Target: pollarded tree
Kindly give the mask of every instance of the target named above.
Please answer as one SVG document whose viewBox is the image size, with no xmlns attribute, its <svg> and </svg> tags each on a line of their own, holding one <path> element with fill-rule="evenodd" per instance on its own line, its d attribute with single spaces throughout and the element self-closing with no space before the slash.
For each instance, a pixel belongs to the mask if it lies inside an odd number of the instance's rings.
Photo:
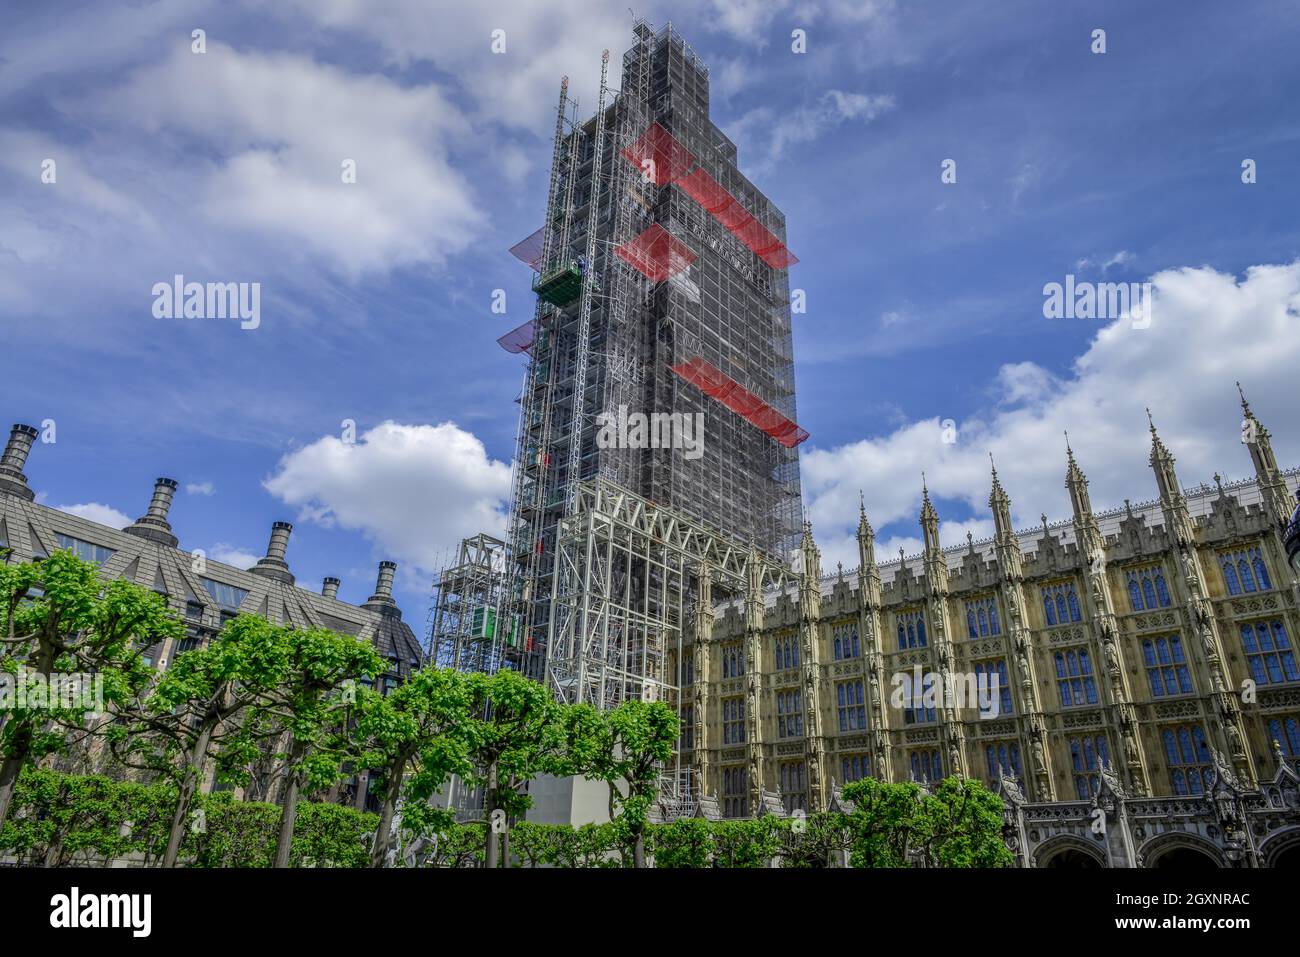
<svg viewBox="0 0 1300 957">
<path fill-rule="evenodd" d="M 522 789 L 540 774 L 571 774 L 576 763 L 585 762 L 597 714 L 588 706 L 562 706 L 553 699 L 547 688 L 513 671 L 503 670 L 490 676 L 466 675 L 472 697 L 469 720 L 465 727 L 471 771 L 466 777 L 471 786 L 484 788 L 486 828 L 485 867 L 500 867 L 502 841 L 510 821 L 524 812 L 532 803 Z"/>
<path fill-rule="evenodd" d="M 662 767 L 671 757 L 680 732 L 679 720 L 671 708 L 663 702 L 646 702 L 628 701 L 601 715 L 599 744 L 587 772 L 590 776 L 606 782 L 609 788 L 609 814 L 633 849 L 634 867 L 646 867 L 645 836 L 649 810 L 654 799 Z"/>
<path fill-rule="evenodd" d="M 920 836 L 918 844 L 926 866 L 953 868 L 1011 867 L 1015 860 L 1002 837 L 1003 809 L 1002 800 L 977 779 L 950 777 L 940 783 L 936 789 L 922 798 L 918 815 Z"/>
<path fill-rule="evenodd" d="M 139 707 L 128 710 L 107 732 L 113 753 L 126 765 L 156 771 L 177 784 L 178 798 L 172 817 L 162 867 L 175 867 L 185 834 L 186 824 L 195 793 L 202 780 L 209 757 L 215 757 L 218 767 L 240 763 L 256 730 L 242 719 L 256 704 L 271 704 L 284 679 L 290 658 L 290 630 L 253 615 L 241 615 L 226 624 L 207 646 L 180 654 Z"/>
<path fill-rule="evenodd" d="M 123 579 L 102 583 L 95 565 L 81 560 L 69 551 L 59 551 L 39 562 L 0 566 L 0 611 L 4 616 L 4 629 L 0 639 L 0 669 L 14 675 L 24 668 L 48 681 L 51 674 L 78 674 L 102 683 L 103 705 L 106 710 L 133 699 L 146 687 L 153 673 L 141 656 L 144 649 L 162 641 L 183 636 L 183 627 L 160 596 Z M 5 710 L 0 732 L 0 828 L 6 820 L 19 774 L 24 766 L 64 747 L 70 731 L 84 732 L 87 719 L 101 709 L 89 696 L 59 694 L 45 701 Z"/>
<path fill-rule="evenodd" d="M 257 727 L 276 720 L 284 732 L 285 781 L 281 803 L 283 809 L 274 863 L 277 868 L 288 868 L 298 801 L 304 786 L 313 792 L 337 781 L 343 761 L 355 756 L 347 734 L 356 683 L 383 673 L 385 664 L 368 642 L 325 629 L 289 630 L 284 634 L 287 645 L 284 672 L 270 704 L 260 703 L 250 709 L 250 719 Z"/>
<path fill-rule="evenodd" d="M 889 783 L 869 778 L 845 785 L 841 796 L 853 805 L 853 811 L 845 816 L 851 842 L 850 866 L 860 868 L 893 868 L 910 866 L 910 852 L 919 838 L 917 816 L 920 803 L 920 787 L 914 782 Z"/>
<path fill-rule="evenodd" d="M 352 735 L 361 753 L 357 766 L 374 769 L 383 788 L 382 811 L 371 854 L 371 867 L 382 867 L 389 847 L 392 822 L 400 799 L 408 810 L 402 821 L 408 829 L 424 827 L 420 812 L 454 774 L 469 774 L 467 730 L 473 696 L 466 674 L 452 670 L 428 667 L 418 670 L 387 695 L 366 690 L 358 700 L 357 719 Z"/>
</svg>

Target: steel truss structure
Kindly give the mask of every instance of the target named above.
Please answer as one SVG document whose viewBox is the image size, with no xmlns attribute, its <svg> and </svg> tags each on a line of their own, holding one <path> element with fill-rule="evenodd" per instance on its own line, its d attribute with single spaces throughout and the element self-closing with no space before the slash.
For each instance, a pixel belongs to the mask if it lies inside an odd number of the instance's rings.
<svg viewBox="0 0 1300 957">
<path fill-rule="evenodd" d="M 707 575 L 714 601 L 740 596 L 753 589 L 781 588 L 797 577 L 786 566 L 670 508 L 656 504 L 605 479 L 577 483 L 575 513 L 561 521 L 557 545 L 558 568 L 551 597 L 550 646 L 547 668 L 548 680 L 561 700 L 610 708 L 630 699 L 661 700 L 679 708 L 684 649 L 702 577 Z"/>
<path fill-rule="evenodd" d="M 505 542 L 484 533 L 461 541 L 455 562 L 440 571 L 434 581 L 434 596 L 429 637 L 429 652 L 436 665 L 466 671 L 493 673 L 501 667 L 507 650 L 519 643 L 517 621 L 508 615 L 506 596 L 508 573 Z"/>
</svg>

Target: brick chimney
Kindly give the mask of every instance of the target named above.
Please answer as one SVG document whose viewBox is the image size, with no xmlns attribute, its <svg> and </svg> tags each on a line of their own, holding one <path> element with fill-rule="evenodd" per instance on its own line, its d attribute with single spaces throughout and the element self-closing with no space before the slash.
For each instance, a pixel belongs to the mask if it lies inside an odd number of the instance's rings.
<svg viewBox="0 0 1300 957">
<path fill-rule="evenodd" d="M 271 534 L 265 557 L 259 560 L 250 571 L 257 574 L 291 585 L 296 582 L 285 559 L 288 542 L 293 527 L 289 522 L 278 521 L 272 524 Z"/>
<path fill-rule="evenodd" d="M 23 470 L 26 460 L 38 433 L 36 428 L 28 425 L 14 424 L 3 454 L 0 458 L 0 493 L 14 495 L 32 502 L 36 496 L 28 485 Z"/>
<path fill-rule="evenodd" d="M 168 515 L 178 483 L 173 479 L 161 477 L 156 479 L 152 498 L 145 515 L 123 531 L 173 548 L 178 545 L 178 539 L 172 532 L 168 519 Z"/>
<path fill-rule="evenodd" d="M 321 592 L 324 597 L 332 599 L 337 599 L 337 595 L 341 582 L 339 578 L 330 576 L 324 578 Z"/>
</svg>

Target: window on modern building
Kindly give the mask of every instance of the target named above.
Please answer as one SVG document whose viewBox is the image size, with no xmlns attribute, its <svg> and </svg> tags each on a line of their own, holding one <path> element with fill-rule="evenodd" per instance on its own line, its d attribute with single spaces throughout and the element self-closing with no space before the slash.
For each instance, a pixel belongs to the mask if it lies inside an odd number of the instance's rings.
<svg viewBox="0 0 1300 957">
<path fill-rule="evenodd" d="M 777 734 L 778 738 L 785 738 L 802 736 L 804 727 L 803 719 L 801 690 L 797 689 L 776 692 L 777 718 L 778 729 Z"/>
<path fill-rule="evenodd" d="M 832 627 L 832 634 L 833 658 L 837 661 L 855 658 L 861 655 L 859 640 L 858 628 L 856 623 L 846 623 Z"/>
<path fill-rule="evenodd" d="M 923 782 L 934 782 L 943 779 L 943 766 L 938 750 L 922 750 L 910 752 L 910 766 L 913 780 Z"/>
<path fill-rule="evenodd" d="M 897 633 L 899 649 L 927 647 L 927 641 L 924 614 L 921 610 L 903 613 L 897 615 Z"/>
<path fill-rule="evenodd" d="M 1152 696 L 1161 697 L 1192 693 L 1193 687 L 1180 636 L 1170 636 L 1144 640 L 1143 653 Z"/>
<path fill-rule="evenodd" d="M 860 754 L 842 756 L 841 761 L 841 770 L 842 774 L 841 783 L 851 783 L 868 777 L 870 773 L 870 764 L 868 756 Z"/>
<path fill-rule="evenodd" d="M 85 561 L 101 564 L 105 563 L 115 554 L 115 550 L 76 538 L 56 531 L 55 536 L 57 548 L 61 550 L 70 550 L 79 558 Z"/>
<path fill-rule="evenodd" d="M 990 597 L 966 602 L 966 614 L 968 629 L 968 637 L 972 639 L 999 635 L 1001 632 L 996 599 Z"/>
<path fill-rule="evenodd" d="M 745 702 L 742 697 L 722 698 L 723 738 L 723 744 L 737 744 L 744 743 L 746 739 L 745 716 Z"/>
<path fill-rule="evenodd" d="M 990 743 L 986 747 L 986 759 L 988 771 L 988 779 L 992 787 L 997 788 L 1001 774 L 1014 778 L 1018 783 L 1022 783 L 1023 774 L 1022 770 L 1019 744 L 1015 742 Z"/>
<path fill-rule="evenodd" d="M 999 716 L 1014 714 L 1010 682 L 1005 659 L 995 659 L 975 663 L 974 669 L 976 675 L 977 689 L 981 699 L 977 704 L 982 708 L 985 697 L 997 703 Z M 988 691 L 980 690 L 981 678 L 983 686 Z M 972 703 L 966 702 L 968 708 Z"/>
<path fill-rule="evenodd" d="M 1174 793 L 1178 795 L 1199 795 L 1208 792 L 1213 784 L 1212 758 L 1202 727 L 1195 725 L 1188 725 L 1163 729 L 1162 738 Z"/>
<path fill-rule="evenodd" d="M 866 713 L 862 680 L 848 682 L 836 683 L 836 696 L 839 732 L 866 730 Z"/>
<path fill-rule="evenodd" d="M 1240 626 L 1243 645 L 1251 675 L 1257 684 L 1276 684 L 1300 680 L 1300 671 L 1297 667 L 1292 646 L 1282 620 L 1245 622 Z"/>
<path fill-rule="evenodd" d="M 1300 758 L 1300 716 L 1291 715 L 1273 718 L 1268 721 L 1268 729 L 1271 749 L 1272 742 L 1276 741 L 1281 748 L 1284 756 L 1292 760 Z"/>
<path fill-rule="evenodd" d="M 722 678 L 729 678 L 739 677 L 745 675 L 745 662 L 743 650 L 739 643 L 731 643 L 722 646 Z"/>
<path fill-rule="evenodd" d="M 1171 597 L 1165 580 L 1163 567 L 1159 565 L 1152 565 L 1139 568 L 1130 569 L 1125 573 L 1132 611 L 1137 612 L 1171 606 Z"/>
<path fill-rule="evenodd" d="M 723 768 L 723 816 L 729 818 L 744 817 L 748 816 L 748 792 L 747 769 L 742 767 Z"/>
<path fill-rule="evenodd" d="M 1081 800 L 1089 799 L 1097 794 L 1100 786 L 1100 769 L 1110 763 L 1108 743 L 1105 735 L 1097 735 L 1069 739 L 1072 769 L 1074 777 L 1077 797 Z"/>
<path fill-rule="evenodd" d="M 783 803 L 787 814 L 792 813 L 796 810 L 807 810 L 806 801 L 806 767 L 803 761 L 781 762 L 778 771 L 778 780 Z"/>
<path fill-rule="evenodd" d="M 217 605 L 224 609 L 237 610 L 242 604 L 248 594 L 248 590 L 200 576 L 201 583 Z"/>
<path fill-rule="evenodd" d="M 1059 692 L 1062 707 L 1071 707 L 1088 704 L 1096 704 L 1098 699 L 1089 652 L 1085 649 L 1073 649 L 1066 651 L 1058 651 L 1054 657 Z"/>
<path fill-rule="evenodd" d="M 1271 580 L 1259 546 L 1219 553 L 1219 559 L 1228 595 L 1234 595 L 1272 589 Z"/>
<path fill-rule="evenodd" d="M 1046 624 L 1052 626 L 1080 621 L 1082 616 L 1076 591 L 1073 583 L 1062 583 L 1041 589 Z"/>
<path fill-rule="evenodd" d="M 800 662 L 800 652 L 798 639 L 796 635 L 785 635 L 774 638 L 774 671 L 786 670 L 799 667 Z"/>
</svg>

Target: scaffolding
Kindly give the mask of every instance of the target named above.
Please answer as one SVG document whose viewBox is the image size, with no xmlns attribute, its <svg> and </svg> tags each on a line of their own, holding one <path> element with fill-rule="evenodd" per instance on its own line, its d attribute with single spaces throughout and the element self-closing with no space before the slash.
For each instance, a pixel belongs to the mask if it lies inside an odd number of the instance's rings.
<svg viewBox="0 0 1300 957">
<path fill-rule="evenodd" d="M 508 569 L 505 542 L 484 533 L 461 541 L 454 562 L 439 572 L 435 578 L 429 637 L 429 655 L 438 666 L 492 674 L 503 665 L 507 648 L 517 648 L 521 638 L 519 625 L 506 600 Z"/>
<path fill-rule="evenodd" d="M 559 585 L 561 524 L 576 517 L 579 485 L 604 480 L 711 526 L 779 561 L 787 561 L 803 523 L 796 444 L 808 435 L 796 425 L 787 267 L 796 260 L 784 246 L 784 217 L 737 169 L 735 147 L 708 118 L 708 70 L 670 24 L 657 32 L 638 18 L 632 46 L 623 54 L 619 90 L 610 87 L 608 50 L 603 57 L 596 112 L 583 120 L 563 80 L 558 103 L 545 217 L 541 228 L 510 250 L 532 268 L 537 304 L 533 319 L 499 339 L 503 348 L 529 357 L 522 390 L 509 546 L 512 567 L 507 596 L 525 637 L 518 650 L 505 649 L 514 666 L 534 677 L 543 677 Z M 622 408 L 703 416 L 708 439 L 698 460 L 657 449 L 597 445 L 597 416 Z M 672 368 L 708 371 L 708 383 L 680 378 Z"/>
<path fill-rule="evenodd" d="M 556 549 L 558 566 L 550 604 L 550 646 L 546 666 L 547 680 L 560 700 L 608 709 L 630 700 L 663 701 L 681 715 L 685 663 L 692 632 L 694 610 L 705 574 L 714 600 L 725 600 L 785 587 L 799 578 L 787 566 L 667 506 L 659 505 L 605 479 L 577 483 L 575 512 L 561 521 Z M 689 804 L 699 797 L 678 750 L 671 767 L 664 770 L 673 784 L 661 783 L 661 802 Z"/>
</svg>

